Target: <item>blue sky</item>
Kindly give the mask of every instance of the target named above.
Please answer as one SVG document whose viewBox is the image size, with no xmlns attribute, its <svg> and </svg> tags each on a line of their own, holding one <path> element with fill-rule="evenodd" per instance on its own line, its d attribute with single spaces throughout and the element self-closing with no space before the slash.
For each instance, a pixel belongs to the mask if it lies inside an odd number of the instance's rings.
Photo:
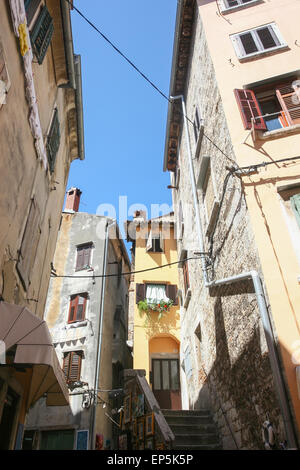
<svg viewBox="0 0 300 470">
<path fill-rule="evenodd" d="M 86 160 L 82 161 L 77 160 L 72 163 L 67 187 L 75 186 L 82 190 L 80 212 L 96 213 L 99 205 L 105 203 L 111 204 L 116 208 L 118 217 L 119 196 L 127 196 L 128 207 L 133 204 L 145 204 L 150 211 L 150 204 L 171 204 L 171 190 L 166 188 L 170 183 L 169 174 L 163 172 L 163 161 L 165 134 L 168 102 L 159 94 L 76 13 L 72 11 L 72 21 L 75 53 L 80 54 L 82 58 L 82 67 Z M 116 0 L 112 1 L 98 0 L 76 0 L 75 5 L 133 62 L 168 96 L 177 3 L 176 0 Z"/>
</svg>

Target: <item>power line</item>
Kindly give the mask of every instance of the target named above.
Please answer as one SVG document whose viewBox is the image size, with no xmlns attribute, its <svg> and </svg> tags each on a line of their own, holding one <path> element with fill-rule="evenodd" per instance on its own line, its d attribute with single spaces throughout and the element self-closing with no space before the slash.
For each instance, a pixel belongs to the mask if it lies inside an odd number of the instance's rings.
<svg viewBox="0 0 300 470">
<path fill-rule="evenodd" d="M 90 278 L 94 278 L 92 279 L 98 278 L 117 277 L 122 276 L 136 274 L 155 270 L 170 266 L 184 262 L 190 260 L 197 259 L 201 259 L 198 257 L 205 254 L 206 257 L 207 253 L 199 253 L 199 256 L 197 257 L 192 257 L 181 260 L 167 264 L 151 268 L 148 268 L 143 270 L 119 273 L 115 274 L 95 275 L 86 275 L 88 276 L 80 275 L 57 275 L 53 273 L 51 273 L 51 277 L 56 278 L 84 278 L 82 279 Z"/>
<path fill-rule="evenodd" d="M 103 33 L 101 31 L 94 23 L 90 20 L 69 0 L 65 0 L 93 29 L 120 55 L 127 61 L 127 63 L 136 71 L 165 99 L 170 103 L 173 104 L 173 101 L 150 80 L 130 59 Z M 232 163 L 238 167 L 237 163 L 230 157 L 209 137 L 203 132 L 203 136 L 217 149 Z M 193 121 L 187 116 L 185 116 L 188 122 L 194 127 Z M 184 112 L 180 111 L 182 115 L 182 117 Z"/>
</svg>

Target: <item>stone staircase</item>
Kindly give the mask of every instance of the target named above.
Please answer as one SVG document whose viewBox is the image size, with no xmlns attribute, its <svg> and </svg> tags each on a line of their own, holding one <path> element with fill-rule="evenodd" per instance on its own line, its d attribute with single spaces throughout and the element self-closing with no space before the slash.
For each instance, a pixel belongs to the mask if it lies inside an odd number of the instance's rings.
<svg viewBox="0 0 300 470">
<path fill-rule="evenodd" d="M 173 450 L 218 450 L 222 449 L 216 427 L 209 411 L 205 410 L 162 410 L 161 410 L 168 424 L 175 436 L 175 440 L 173 444 Z"/>
</svg>

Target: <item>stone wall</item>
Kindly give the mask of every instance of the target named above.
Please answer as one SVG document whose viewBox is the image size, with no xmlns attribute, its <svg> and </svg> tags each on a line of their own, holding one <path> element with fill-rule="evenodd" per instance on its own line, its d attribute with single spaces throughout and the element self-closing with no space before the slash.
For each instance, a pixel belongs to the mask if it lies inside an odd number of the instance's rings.
<svg viewBox="0 0 300 470">
<path fill-rule="evenodd" d="M 262 438 L 262 424 L 268 418 L 273 424 L 278 444 L 285 439 L 281 414 L 276 396 L 264 332 L 251 282 L 242 282 L 218 288 L 208 289 L 204 287 L 200 259 L 188 261 L 191 297 L 187 307 L 181 306 L 181 338 L 182 392 L 189 409 L 210 408 L 218 426 L 224 449 L 264 449 Z M 196 181 L 204 155 L 209 156 L 213 181 L 216 200 L 221 200 L 225 178 L 235 159 L 215 76 L 198 11 L 195 17 L 194 32 L 185 95 L 188 117 L 193 122 L 196 108 L 204 121 L 204 135 L 199 155 L 197 156 L 193 127 L 189 121 L 189 138 L 191 143 Z M 219 279 L 253 270 L 261 271 L 240 179 L 232 174 L 228 180 L 212 244 L 205 234 L 205 251 L 211 255 L 206 258 L 210 280 Z M 178 221 L 178 206 L 180 200 L 183 207 L 184 232 L 182 241 L 178 241 L 178 256 L 186 249 L 188 257 L 194 257 L 199 248 L 195 220 L 185 132 L 182 131 L 179 146 L 178 159 L 180 174 L 178 190 L 172 190 L 175 214 Z M 198 195 L 204 235 L 207 231 L 209 214 L 205 214 L 205 195 L 198 189 Z M 180 284 L 183 294 L 183 305 L 185 300 L 182 268 L 180 272 Z M 175 184 L 175 173 L 170 178 Z"/>
</svg>

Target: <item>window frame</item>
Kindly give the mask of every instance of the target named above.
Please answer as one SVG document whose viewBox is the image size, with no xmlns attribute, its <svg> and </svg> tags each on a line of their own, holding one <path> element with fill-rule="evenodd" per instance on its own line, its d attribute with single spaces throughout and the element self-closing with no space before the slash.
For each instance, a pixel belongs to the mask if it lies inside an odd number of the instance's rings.
<svg viewBox="0 0 300 470">
<path fill-rule="evenodd" d="M 264 55 L 270 54 L 278 50 L 279 51 L 288 47 L 288 45 L 282 36 L 280 32 L 278 27 L 275 22 L 271 22 L 263 25 L 233 34 L 229 36 L 230 38 L 236 54 L 239 60 L 243 61 Z M 265 28 L 268 28 L 274 40 L 279 42 L 279 45 L 266 49 L 265 49 L 261 40 L 258 35 L 257 31 Z M 258 50 L 254 52 L 247 54 L 242 43 L 240 36 L 244 35 L 250 33 L 253 40 Z"/>
<path fill-rule="evenodd" d="M 88 297 L 88 293 L 84 292 L 84 293 L 75 294 L 70 297 L 69 307 L 68 318 L 68 324 L 71 324 L 79 322 L 84 321 L 86 317 L 86 309 Z M 80 319 L 77 318 L 79 301 L 79 297 L 81 297 L 84 299 L 82 313 L 82 318 Z M 72 315 L 74 319 L 71 319 L 71 313 L 72 307 L 75 307 L 74 314 Z"/>
<path fill-rule="evenodd" d="M 94 246 L 93 242 L 88 242 L 76 246 L 76 254 L 75 267 L 75 271 L 80 271 L 84 270 L 89 269 L 91 268 L 92 252 Z M 89 260 L 88 264 L 86 264 L 78 265 L 78 252 L 83 249 L 87 249 L 88 247 L 89 251 Z"/>
<path fill-rule="evenodd" d="M 239 3 L 238 5 L 232 6 L 228 6 L 227 1 L 228 0 L 218 0 L 221 12 L 224 14 L 234 12 L 244 8 L 250 7 L 257 4 L 262 3 L 263 3 L 263 0 L 250 0 L 249 2 L 243 3 Z M 239 2 L 242 0 L 236 0 Z"/>
</svg>

